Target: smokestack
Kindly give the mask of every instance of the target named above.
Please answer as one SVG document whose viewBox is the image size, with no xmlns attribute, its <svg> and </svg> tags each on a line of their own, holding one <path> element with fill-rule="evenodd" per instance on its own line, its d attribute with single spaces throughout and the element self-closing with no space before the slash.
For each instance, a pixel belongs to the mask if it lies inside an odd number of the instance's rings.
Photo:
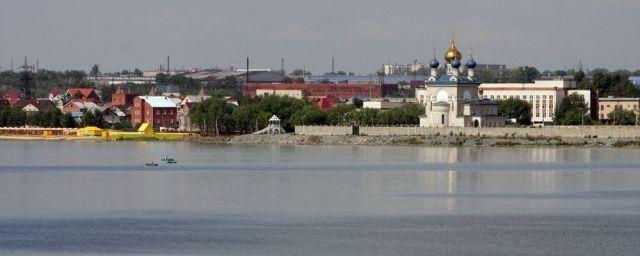
<svg viewBox="0 0 640 256">
<path fill-rule="evenodd" d="M 335 59 L 336 58 L 332 57 L 332 63 L 331 74 L 334 75 L 335 75 Z"/>
<path fill-rule="evenodd" d="M 167 76 L 171 75 L 170 74 L 170 56 L 167 56 L 167 68 L 166 73 L 167 71 Z"/>
<path fill-rule="evenodd" d="M 284 58 L 281 58 L 281 75 L 283 76 L 285 75 L 284 64 L 284 60 L 285 62 Z"/>
<path fill-rule="evenodd" d="M 249 75 L 250 61 L 248 56 L 246 59 L 246 83 L 249 83 Z"/>
</svg>

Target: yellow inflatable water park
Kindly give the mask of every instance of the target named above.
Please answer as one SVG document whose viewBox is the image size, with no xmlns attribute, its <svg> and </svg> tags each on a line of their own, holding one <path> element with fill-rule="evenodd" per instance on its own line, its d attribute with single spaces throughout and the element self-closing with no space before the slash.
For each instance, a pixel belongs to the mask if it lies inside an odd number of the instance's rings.
<svg viewBox="0 0 640 256">
<path fill-rule="evenodd" d="M 174 132 L 170 133 L 160 132 L 155 132 L 152 126 L 147 123 L 142 123 L 136 132 L 129 132 L 110 130 L 104 130 L 101 134 L 102 139 L 107 141 L 120 140 L 179 140 L 191 135 L 190 133 L 182 133 Z"/>
</svg>

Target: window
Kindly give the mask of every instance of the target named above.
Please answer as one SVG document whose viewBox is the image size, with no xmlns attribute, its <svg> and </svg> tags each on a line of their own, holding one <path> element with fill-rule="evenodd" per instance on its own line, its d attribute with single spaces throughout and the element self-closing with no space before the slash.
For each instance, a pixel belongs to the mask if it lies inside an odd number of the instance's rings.
<svg viewBox="0 0 640 256">
<path fill-rule="evenodd" d="M 445 115 L 443 115 L 445 114 L 441 115 L 441 122 L 443 126 L 445 123 Z"/>
<path fill-rule="evenodd" d="M 546 100 L 546 98 L 547 98 L 545 94 L 544 96 L 543 94 L 542 99 Z"/>
<path fill-rule="evenodd" d="M 531 100 L 533 100 L 533 95 L 530 95 L 529 98 Z"/>
<path fill-rule="evenodd" d="M 536 99 L 540 99 L 540 95 L 536 95 Z"/>
<path fill-rule="evenodd" d="M 156 110 L 155 113 L 157 115 L 161 114 L 160 113 L 160 110 Z"/>
<path fill-rule="evenodd" d="M 549 99 L 552 100 L 553 100 L 553 95 L 549 95 Z"/>
</svg>

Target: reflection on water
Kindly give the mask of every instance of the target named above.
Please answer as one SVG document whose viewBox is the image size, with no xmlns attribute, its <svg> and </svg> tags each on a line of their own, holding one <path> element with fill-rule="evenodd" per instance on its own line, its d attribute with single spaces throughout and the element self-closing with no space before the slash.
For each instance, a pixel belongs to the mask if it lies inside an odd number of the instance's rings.
<svg viewBox="0 0 640 256">
<path fill-rule="evenodd" d="M 420 255 L 435 249 L 449 255 L 608 255 L 622 255 L 637 252 L 639 231 L 628 226 L 640 226 L 640 190 L 640 150 L 555 148 L 452 148 L 257 146 L 202 145 L 186 143 L 4 142 L 0 143 L 0 254 L 29 255 L 60 253 L 125 253 L 263 255 Z M 145 162 L 158 160 L 165 155 L 178 159 L 178 166 L 144 167 Z M 536 246 L 522 245 L 522 240 L 540 244 Z M 494 244 L 496 236 L 509 243 Z"/>
<path fill-rule="evenodd" d="M 514 149 L 468 148 L 313 147 L 241 146 L 208 146 L 185 143 L 86 143 L 2 142 L 2 164 L 0 168 L 0 216 L 10 217 L 25 216 L 46 217 L 120 214 L 124 212 L 194 212 L 208 214 L 319 216 L 374 216 L 397 215 L 571 213 L 582 211 L 593 213 L 636 213 L 640 204 L 640 174 L 638 160 L 633 158 L 639 150 L 552 148 Z M 166 155 L 174 156 L 182 164 L 151 169 L 141 165 L 147 161 Z M 29 156 L 27 160 L 12 155 Z"/>
</svg>

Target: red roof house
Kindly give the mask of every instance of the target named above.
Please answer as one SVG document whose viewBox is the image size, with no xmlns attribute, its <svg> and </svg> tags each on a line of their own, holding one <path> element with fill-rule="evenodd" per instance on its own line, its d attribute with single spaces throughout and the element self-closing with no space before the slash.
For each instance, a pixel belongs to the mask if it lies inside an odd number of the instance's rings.
<svg viewBox="0 0 640 256">
<path fill-rule="evenodd" d="M 16 103 L 24 98 L 25 98 L 25 94 L 21 91 L 17 89 L 11 88 L 3 93 L 3 96 L 6 101 L 11 105 L 13 106 Z"/>
<path fill-rule="evenodd" d="M 65 96 L 68 101 L 94 102 L 98 104 L 102 101 L 98 95 L 94 89 L 90 88 L 69 88 L 66 93 Z"/>
</svg>

